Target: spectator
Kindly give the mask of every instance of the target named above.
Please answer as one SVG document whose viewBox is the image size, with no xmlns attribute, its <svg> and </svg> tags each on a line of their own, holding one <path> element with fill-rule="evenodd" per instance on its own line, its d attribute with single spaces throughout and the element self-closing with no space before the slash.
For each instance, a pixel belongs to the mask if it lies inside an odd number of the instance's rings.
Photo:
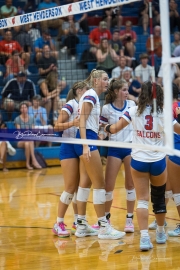
<svg viewBox="0 0 180 270">
<path fill-rule="evenodd" d="M 117 79 L 121 79 L 122 77 L 122 72 L 126 70 L 129 70 L 131 73 L 133 77 L 133 72 L 131 68 L 127 66 L 126 65 L 126 60 L 125 56 L 121 56 L 120 58 L 119 56 L 119 66 L 118 66 L 112 70 L 112 74 L 111 77 Z"/>
<path fill-rule="evenodd" d="M 131 21 L 126 21 L 125 28 L 125 30 L 121 30 L 120 33 L 120 40 L 122 41 L 124 48 L 125 46 L 124 54 L 129 57 L 134 58 L 135 52 L 135 44 L 137 40 L 137 36 L 135 32 L 135 31 L 132 30 L 132 25 Z"/>
<path fill-rule="evenodd" d="M 41 37 L 41 35 L 39 29 L 37 28 L 37 24 L 35 23 L 31 23 L 33 24 L 28 24 L 26 25 L 29 36 L 30 35 L 33 46 L 35 42 L 35 41 Z"/>
<path fill-rule="evenodd" d="M 146 81 L 152 81 L 153 75 L 153 68 L 149 65 L 148 64 L 149 57 L 148 54 L 144 53 L 140 55 L 140 58 L 141 64 L 136 67 L 135 70 L 135 76 L 136 78 L 141 84 Z"/>
<path fill-rule="evenodd" d="M 48 45 L 50 48 L 50 55 L 57 59 L 58 59 L 58 55 L 59 55 L 58 51 L 55 50 L 55 43 L 53 39 L 52 39 L 48 30 L 43 30 L 42 35 L 43 36 L 39 38 L 35 41 L 34 46 L 35 54 L 36 54 L 35 58 L 35 62 L 38 63 L 39 59 L 40 60 L 42 56 L 43 47 L 44 45 Z"/>
<path fill-rule="evenodd" d="M 87 17 L 88 19 L 88 13 L 85 13 L 81 14 L 75 14 L 74 17 L 75 21 L 79 23 L 80 27 L 80 31 L 82 30 L 86 35 L 89 34 L 89 27 Z M 77 0 L 73 0 L 73 2 L 80 2 Z"/>
<path fill-rule="evenodd" d="M 180 70 L 177 64 L 173 63 L 175 64 L 171 64 L 171 79 L 172 83 L 175 83 L 180 89 Z M 161 65 L 158 75 L 158 77 L 157 82 L 161 85 L 163 85 L 163 66 Z"/>
<path fill-rule="evenodd" d="M 105 39 L 101 39 L 100 46 L 100 47 L 97 51 L 96 58 L 97 56 L 97 69 L 103 70 L 108 73 L 111 73 L 113 68 L 115 68 L 117 65 L 117 61 L 118 63 L 119 58 L 114 49 L 112 49 L 112 47 L 108 40 L 109 39 L 103 38 Z"/>
<path fill-rule="evenodd" d="M 74 60 L 76 59 L 76 46 L 79 42 L 79 37 L 78 39 L 77 34 L 79 30 L 79 23 L 77 22 L 75 22 L 74 17 L 73 15 L 69 15 L 68 17 L 67 15 L 67 21 L 65 22 L 63 22 L 62 27 L 63 33 L 64 31 L 65 38 L 63 42 L 64 47 L 61 50 L 62 53 L 64 53 L 68 50 L 71 56 L 71 59 Z"/>
<path fill-rule="evenodd" d="M 121 11 L 122 7 L 118 6 L 114 8 L 110 8 L 104 9 L 105 14 L 103 18 L 103 20 L 107 22 L 107 28 L 110 30 L 111 27 L 117 27 L 120 31 L 120 28 L 122 24 L 123 17 L 121 15 Z"/>
<path fill-rule="evenodd" d="M 40 169 L 42 168 L 37 161 L 34 152 L 34 141 L 20 141 L 17 143 L 17 147 L 20 148 L 25 148 L 26 163 L 26 167 L 28 170 L 32 170 L 33 168 Z M 27 103 L 23 102 L 19 104 L 20 114 L 19 116 L 15 118 L 14 122 L 16 126 L 17 129 L 30 129 L 34 128 L 34 119 L 28 116 L 28 107 Z M 30 163 L 32 159 L 32 165 L 31 167 Z"/>
<path fill-rule="evenodd" d="M 24 72 L 25 70 L 24 65 L 24 61 L 20 58 L 19 53 L 17 50 L 14 50 L 12 53 L 12 57 L 8 59 L 6 63 L 5 62 L 6 70 L 5 76 L 4 78 L 4 82 L 5 84 L 10 80 L 15 77 L 16 77 L 19 72 Z"/>
<path fill-rule="evenodd" d="M 174 40 L 171 44 L 171 55 L 173 55 L 175 48 L 179 46 L 180 44 L 180 32 L 175 32 L 174 35 Z"/>
<path fill-rule="evenodd" d="M 31 100 L 35 94 L 36 93 L 34 84 L 31 80 L 27 79 L 26 74 L 22 72 L 20 72 L 17 74 L 17 78 L 15 78 L 7 82 L 1 93 L 1 94 L 3 98 L 3 109 L 9 112 L 9 117 L 11 120 L 11 115 L 14 110 L 19 110 L 19 104 L 23 101 L 27 100 L 29 104 L 31 104 Z"/>
<path fill-rule="evenodd" d="M 92 53 L 96 54 L 98 47 L 99 49 L 101 39 L 106 38 L 109 40 L 113 39 L 112 38 L 110 31 L 107 28 L 107 23 L 105 21 L 101 21 L 99 24 L 99 27 L 96 28 L 91 31 L 89 37 L 89 42 L 92 47 L 90 50 Z"/>
<path fill-rule="evenodd" d="M 137 98 L 139 95 L 141 91 L 141 85 L 138 80 L 133 79 L 131 71 L 127 70 L 122 72 L 122 78 L 127 82 L 129 89 L 128 88 L 129 95 L 128 99 L 132 100 L 137 103 Z"/>
<path fill-rule="evenodd" d="M 58 34 L 57 39 L 60 40 L 61 40 L 61 36 L 63 35 L 62 28 L 62 26 L 63 20 L 59 18 L 57 19 L 46 20 L 40 21 L 40 24 L 42 31 L 47 30 L 49 28 L 58 29 Z M 44 0 L 43 2 L 39 3 L 37 10 L 43 10 L 55 7 L 57 6 L 57 3 L 54 2 L 50 0 Z"/>
<path fill-rule="evenodd" d="M 4 5 L 0 8 L 1 18 L 6 18 L 13 17 L 17 15 L 17 9 L 16 7 L 12 5 L 12 0 L 6 0 L 5 3 L 5 5 Z"/>
<path fill-rule="evenodd" d="M 180 19 L 178 11 L 178 7 L 177 3 L 174 0 L 170 0 L 169 4 L 169 8 L 170 14 L 169 12 L 170 20 L 170 30 L 172 34 L 173 32 L 177 25 L 178 28 L 178 31 L 180 31 Z"/>
<path fill-rule="evenodd" d="M 114 29 L 112 36 L 112 40 L 110 41 L 111 43 L 112 49 L 114 49 L 117 55 L 122 56 L 124 55 L 124 49 L 120 40 L 119 39 L 119 31 L 118 29 Z"/>
<path fill-rule="evenodd" d="M 17 41 L 12 40 L 12 35 L 11 31 L 7 30 L 4 37 L 4 40 L 0 41 L 0 62 L 3 66 L 10 57 L 11 59 L 12 53 L 15 49 L 16 50 L 20 53 L 20 56 L 22 60 L 24 60 L 25 69 L 27 69 L 30 61 L 30 55 L 28 52 L 24 52 L 24 51 L 20 45 Z"/>
<path fill-rule="evenodd" d="M 47 114 L 48 119 L 49 117 L 49 115 L 52 108 L 53 114 L 54 119 L 58 113 L 59 99 L 60 92 L 61 92 L 64 87 L 65 87 L 66 83 L 62 81 L 60 83 L 58 80 L 58 75 L 57 71 L 51 71 L 47 76 L 45 80 L 43 80 L 40 84 L 40 92 L 44 105 L 42 105 L 46 108 Z"/>
<path fill-rule="evenodd" d="M 149 24 L 149 0 L 144 0 L 144 1 L 141 5 L 139 11 L 139 25 L 142 25 L 144 33 L 142 34 L 147 35 L 148 35 L 147 29 Z"/>
<path fill-rule="evenodd" d="M 154 52 L 157 57 L 161 57 L 162 55 L 162 48 L 161 33 L 161 27 L 159 26 L 155 26 L 154 29 L 154 34 L 153 38 L 154 46 Z M 151 43 L 150 36 L 147 40 L 146 44 L 146 48 L 149 55 L 151 55 L 152 51 L 151 50 Z"/>
<path fill-rule="evenodd" d="M 17 41 L 23 49 L 24 52 L 29 52 L 27 53 L 31 54 L 33 46 L 32 40 L 30 34 L 28 32 L 28 25 L 23 25 L 19 26 L 16 26 L 12 28 L 12 30 L 13 40 Z"/>
</svg>

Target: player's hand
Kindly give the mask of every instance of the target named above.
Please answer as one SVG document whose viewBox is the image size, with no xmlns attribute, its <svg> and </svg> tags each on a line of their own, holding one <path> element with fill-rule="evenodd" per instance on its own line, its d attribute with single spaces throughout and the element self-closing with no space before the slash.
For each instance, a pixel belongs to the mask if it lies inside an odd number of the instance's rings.
<svg viewBox="0 0 180 270">
<path fill-rule="evenodd" d="M 90 149 L 88 145 L 83 145 L 83 157 L 85 160 L 85 161 L 89 162 L 89 160 L 91 156 L 91 154 Z"/>
<path fill-rule="evenodd" d="M 80 123 L 79 116 L 76 116 L 76 117 L 73 122 L 73 125 L 77 127 L 79 127 L 79 121 Z"/>
</svg>

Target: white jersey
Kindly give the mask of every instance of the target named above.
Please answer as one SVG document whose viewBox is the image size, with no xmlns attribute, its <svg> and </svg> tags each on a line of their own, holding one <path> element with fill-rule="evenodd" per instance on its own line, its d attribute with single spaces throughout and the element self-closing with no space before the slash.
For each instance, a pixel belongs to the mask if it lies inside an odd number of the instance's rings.
<svg viewBox="0 0 180 270">
<path fill-rule="evenodd" d="M 86 122 L 86 129 L 88 129 L 92 130 L 96 133 L 98 133 L 99 127 L 100 109 L 100 105 L 99 98 L 97 94 L 94 90 L 95 89 L 90 89 L 84 93 L 79 102 L 79 114 L 81 114 L 81 112 L 82 106 L 84 102 L 88 102 L 92 104 L 93 107 L 88 118 Z"/>
<path fill-rule="evenodd" d="M 100 123 L 107 124 L 113 124 L 117 122 L 124 114 L 128 109 L 134 106 L 135 106 L 135 102 L 130 100 L 126 100 L 128 101 L 125 101 L 124 107 L 121 109 L 116 108 L 112 103 L 104 105 L 102 109 L 102 112 L 100 118 Z M 132 141 L 133 131 L 132 124 L 130 124 L 122 130 L 115 134 L 109 134 L 109 140 L 113 141 L 130 142 Z"/>
<path fill-rule="evenodd" d="M 67 122 L 70 122 L 74 120 L 78 115 L 78 109 L 79 105 L 77 101 L 74 99 L 73 99 L 69 101 L 62 107 L 62 110 L 67 112 L 69 116 L 69 121 Z M 77 127 L 75 126 L 72 127 L 67 129 L 63 131 L 62 137 L 71 138 L 75 138 L 76 136 L 77 131 Z"/>
<path fill-rule="evenodd" d="M 152 116 L 151 111 L 152 106 L 146 106 L 146 107 L 143 113 L 139 116 L 137 114 L 137 106 L 135 106 L 126 111 L 123 117 L 126 121 L 131 122 L 132 122 L 133 128 L 133 138 L 132 142 L 138 144 L 143 144 L 157 146 L 163 146 L 164 144 L 164 122 L 163 113 L 159 113 L 156 119 Z M 131 154 L 132 158 L 138 161 L 147 162 L 152 162 L 157 161 L 162 159 L 167 155 L 164 153 L 156 151 L 144 150 L 136 149 L 132 149 L 132 153 Z"/>
</svg>

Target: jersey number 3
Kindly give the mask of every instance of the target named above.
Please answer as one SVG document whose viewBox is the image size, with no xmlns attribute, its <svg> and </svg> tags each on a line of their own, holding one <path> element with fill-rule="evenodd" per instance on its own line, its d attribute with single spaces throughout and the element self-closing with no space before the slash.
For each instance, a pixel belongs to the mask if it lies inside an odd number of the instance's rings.
<svg viewBox="0 0 180 270">
<path fill-rule="evenodd" d="M 153 128 L 153 117 L 150 115 L 146 115 L 145 118 L 147 121 L 145 126 L 144 126 L 146 130 L 152 130 Z"/>
</svg>

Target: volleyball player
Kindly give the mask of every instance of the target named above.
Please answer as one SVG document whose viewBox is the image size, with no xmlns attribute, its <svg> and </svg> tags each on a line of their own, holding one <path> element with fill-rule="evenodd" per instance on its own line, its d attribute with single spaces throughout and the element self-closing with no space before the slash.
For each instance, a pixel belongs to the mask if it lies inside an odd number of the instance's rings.
<svg viewBox="0 0 180 270">
<path fill-rule="evenodd" d="M 75 214 L 75 218 L 74 223 L 71 230 L 76 230 L 77 216 L 76 193 L 78 187 L 79 179 L 79 158 L 74 150 L 73 144 L 62 143 L 60 147 L 60 158 L 61 162 L 62 172 L 64 179 L 65 189 L 61 195 L 58 207 L 58 211 L 57 222 L 54 224 L 53 231 L 55 234 L 61 237 L 67 237 L 71 234 L 65 229 L 64 218 L 65 214 L 69 205 L 72 200 Z M 73 86 L 69 92 L 67 98 L 67 103 L 63 107 L 59 116 L 57 122 L 55 126 L 55 130 L 63 131 L 62 137 L 69 138 L 75 138 L 76 136 L 77 128 L 79 125 L 78 106 L 80 97 L 82 96 L 87 89 L 87 84 L 84 82 L 76 82 Z"/>
<path fill-rule="evenodd" d="M 167 175 L 165 153 L 149 150 L 145 150 L 141 149 L 133 149 L 131 154 L 132 158 L 131 163 L 131 172 L 135 187 L 137 198 L 137 217 L 141 235 L 140 242 L 140 250 L 148 250 L 153 248 L 148 231 L 148 215 L 149 193 L 149 178 L 151 185 L 151 200 L 157 223 L 156 238 L 156 242 L 161 244 L 165 243 L 167 239 L 164 228 L 165 215 L 166 211 L 165 198 L 165 191 Z M 153 91 L 152 82 L 147 82 L 142 84 L 142 92 L 140 93 L 138 105 L 127 110 L 120 120 L 116 124 L 110 125 L 106 125 L 105 131 L 113 134 L 118 132 L 132 122 L 134 132 L 133 135 L 133 143 L 144 144 L 154 146 L 163 146 L 164 137 L 163 114 L 163 89 L 158 85 L 156 85 L 157 105 L 157 118 L 153 118 Z M 175 132 L 180 133 L 180 126 L 175 120 L 173 123 Z"/>
<path fill-rule="evenodd" d="M 180 157 L 174 156 L 169 156 L 168 163 L 167 162 L 168 175 L 168 179 L 169 179 L 172 191 L 173 198 L 178 211 L 179 217 L 180 215 L 180 183 L 179 179 L 180 171 Z M 179 91 L 178 87 L 174 84 L 173 85 L 173 116 L 180 124 L 180 102 L 178 99 Z M 177 237 L 180 236 L 180 224 L 177 224 L 177 227 L 173 230 L 168 231 L 168 235 L 173 237 Z M 175 149 L 180 150 L 180 135 L 174 133 L 174 147 Z"/>
<path fill-rule="evenodd" d="M 125 182 L 127 205 L 127 211 L 126 224 L 124 230 L 126 232 L 134 232 L 133 218 L 133 214 L 136 196 L 133 182 L 130 169 L 131 153 L 131 149 L 110 147 L 108 149 L 106 170 L 105 175 L 106 197 L 106 202 L 105 206 L 106 216 L 110 215 L 110 211 L 113 199 L 113 192 L 115 185 L 117 175 L 121 166 L 122 162 L 124 162 L 125 176 Z M 105 100 L 105 105 L 103 106 L 100 121 L 103 125 L 108 124 L 113 124 L 117 122 L 123 115 L 126 111 L 128 109 L 135 105 L 134 101 L 127 100 L 128 96 L 128 86 L 125 80 L 120 80 L 112 79 Z M 132 126 L 131 124 L 124 129 L 116 134 L 109 134 L 109 141 L 115 141 L 132 142 Z M 96 224 L 92 227 L 98 229 Z"/>
<path fill-rule="evenodd" d="M 103 175 L 103 170 L 99 152 L 96 146 L 92 145 L 82 144 L 84 145 L 75 145 L 76 152 L 80 158 L 80 181 L 77 196 L 78 215 L 77 224 L 77 229 L 75 235 L 78 237 L 83 237 L 89 235 L 97 235 L 98 233 L 98 238 L 103 239 L 118 239 L 124 236 L 125 233 L 116 230 L 109 224 L 105 215 L 105 204 L 106 200 L 105 191 L 105 183 Z M 107 91 L 108 87 L 108 77 L 107 73 L 102 70 L 92 70 L 90 75 L 87 80 L 87 81 L 92 88 L 85 92 L 85 93 L 81 98 L 79 103 L 80 115 L 80 122 L 79 129 L 76 138 L 98 140 L 100 110 L 99 95 L 103 92 Z M 98 219 L 98 221 L 100 228 L 98 231 L 93 229 L 88 223 L 86 219 L 86 203 L 88 199 L 90 190 L 91 182 L 93 186 L 93 202 Z M 91 181 L 87 181 L 88 177 L 83 177 L 87 174 Z"/>
</svg>

